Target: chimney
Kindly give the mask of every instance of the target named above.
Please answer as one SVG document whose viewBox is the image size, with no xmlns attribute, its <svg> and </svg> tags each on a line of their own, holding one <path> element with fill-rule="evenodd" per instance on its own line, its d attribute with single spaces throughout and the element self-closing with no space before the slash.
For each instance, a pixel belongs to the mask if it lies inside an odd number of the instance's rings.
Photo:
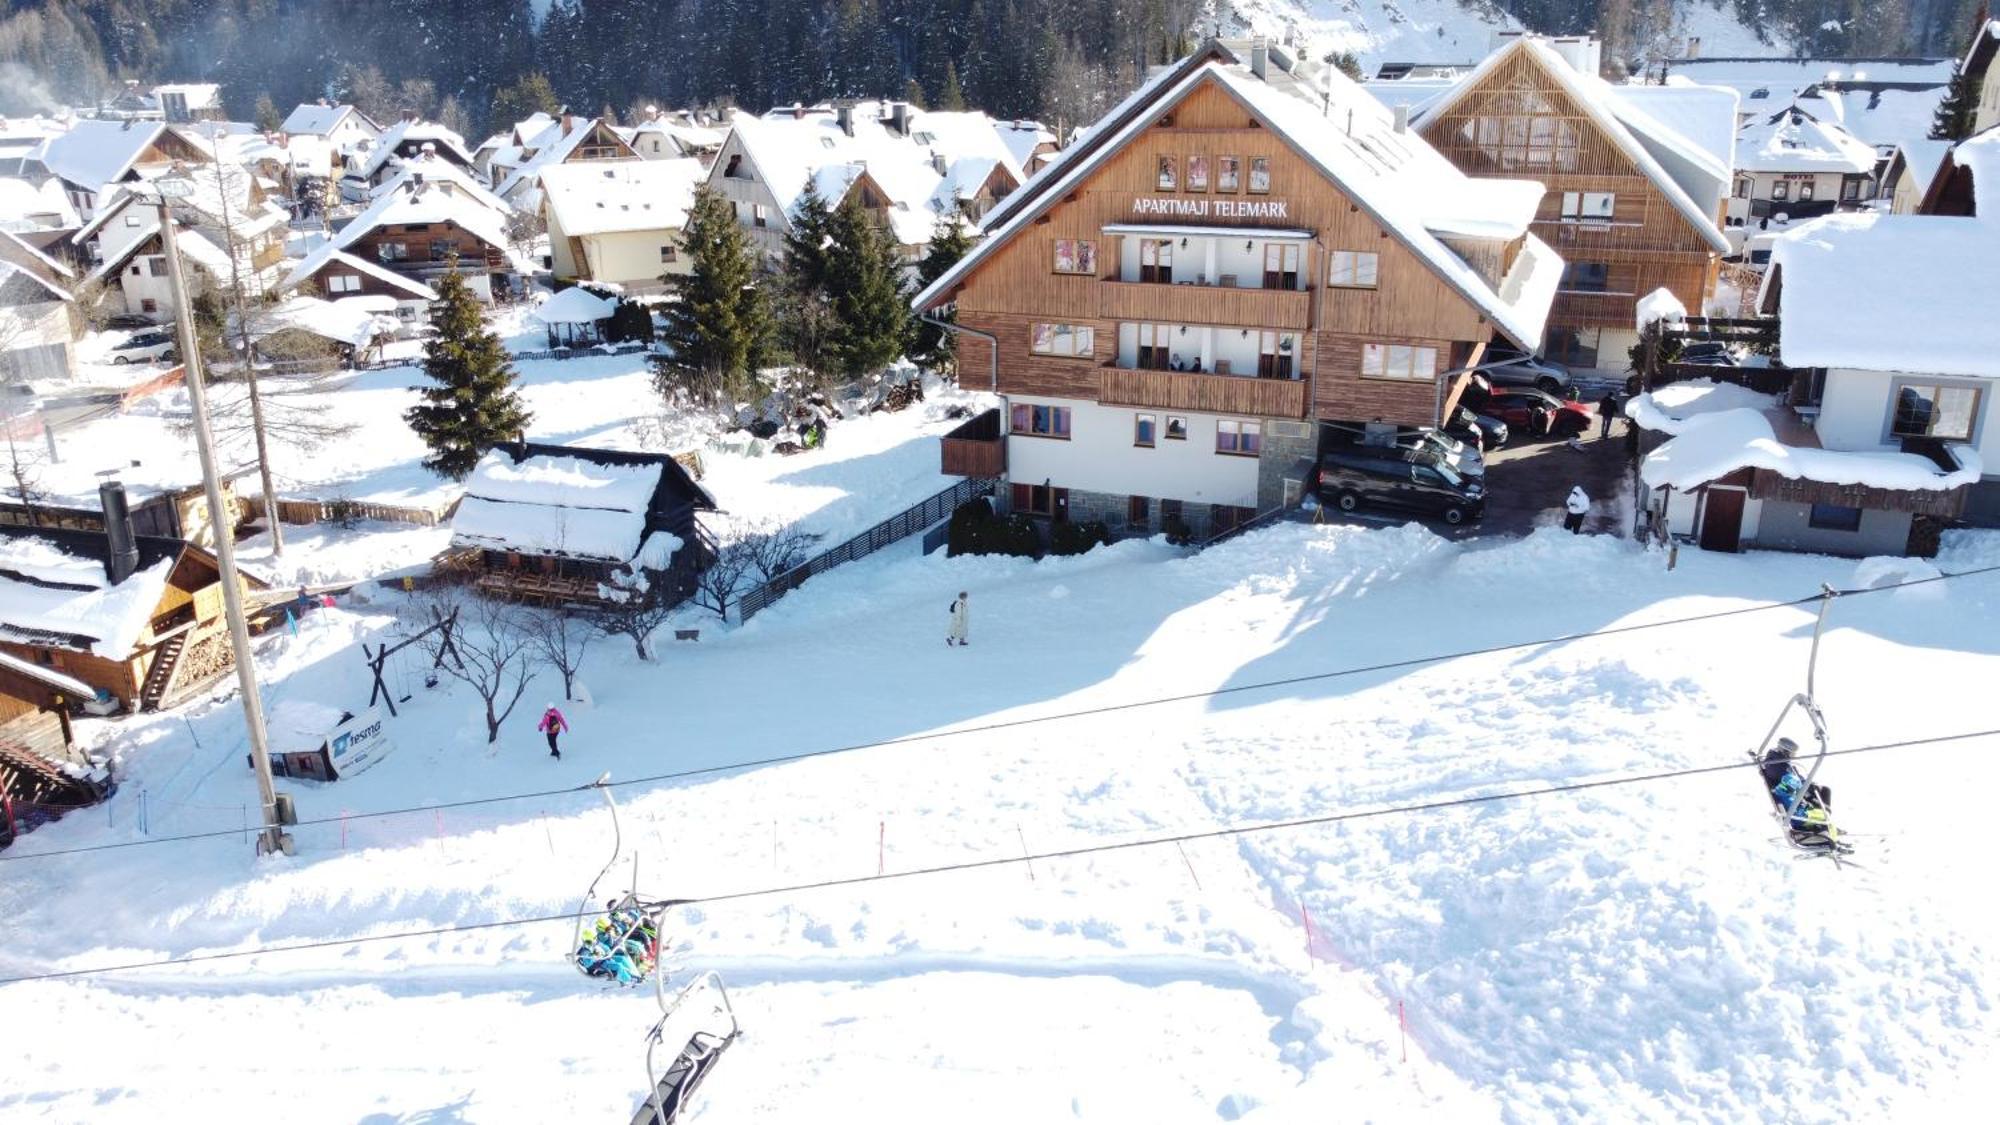
<svg viewBox="0 0 2000 1125">
<path fill-rule="evenodd" d="M 851 139 L 854 135 L 853 107 L 851 103 L 841 103 L 837 108 L 837 122 L 842 132 Z"/>
<path fill-rule="evenodd" d="M 942 154 L 934 150 L 930 154 L 930 162 L 935 172 L 941 177 L 947 174 L 947 162 Z"/>
<path fill-rule="evenodd" d="M 1394 109 L 1394 132 L 1400 134 L 1407 133 L 1410 115 L 1409 105 L 1405 104 L 1398 104 Z"/>
<path fill-rule="evenodd" d="M 561 132 L 565 136 L 573 132 L 576 126 L 577 118 L 565 108 L 560 118 Z"/>
<path fill-rule="evenodd" d="M 125 491 L 121 482 L 113 480 L 100 485 L 100 498 L 107 541 L 105 567 L 110 586 L 116 586 L 131 576 L 138 567 L 139 555 Z"/>
<path fill-rule="evenodd" d="M 1694 61 L 1700 57 L 1701 39 L 1697 36 L 1690 36 L 1687 40 L 1683 58 Z"/>
<path fill-rule="evenodd" d="M 644 120 L 649 123 L 659 121 L 662 116 L 661 110 L 657 106 L 649 105 L 644 109 Z"/>
<path fill-rule="evenodd" d="M 908 137 L 910 133 L 910 106 L 904 102 L 897 102 L 892 105 L 890 123 L 892 131 L 899 136 Z"/>
<path fill-rule="evenodd" d="M 1254 76 L 1261 80 L 1266 78 L 1268 68 L 1269 50 L 1268 40 L 1262 38 L 1258 38 L 1252 41 L 1250 53 L 1250 69 Z"/>
<path fill-rule="evenodd" d="M 419 118 L 417 111 L 413 109 L 404 109 L 401 113 L 401 118 L 404 122 L 415 123 Z"/>
</svg>

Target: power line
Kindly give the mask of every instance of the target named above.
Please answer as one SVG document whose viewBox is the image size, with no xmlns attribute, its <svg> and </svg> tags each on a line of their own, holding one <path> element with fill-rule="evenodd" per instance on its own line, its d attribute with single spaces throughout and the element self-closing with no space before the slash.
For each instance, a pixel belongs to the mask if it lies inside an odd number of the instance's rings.
<svg viewBox="0 0 2000 1125">
<path fill-rule="evenodd" d="M 1409 804 L 1210 829 L 1032 853 L 1020 853 L 905 870 L 727 892 L 674 900 L 676 905 L 709 905 L 924 877 L 962 873 L 1021 864 L 1314 827 L 1414 813 L 1422 813 L 1620 786 L 1644 784 L 1760 767 L 1758 760 L 1747 760 L 1604 779 L 1563 782 L 1525 790 L 1447 798 Z M 576 920 L 576 912 L 457 924 L 420 930 L 272 946 L 3 978 L 0 986 L 305 951 Z M 2000 727 L 1829 751 L 1829 757 L 1942 745 L 2000 736 Z M 581 916 L 596 917 L 606 911 L 586 910 Z"/>
<path fill-rule="evenodd" d="M 1704 622 L 1812 604 L 1829 595 L 1824 593 L 1783 601 L 1476 648 L 1199 691 L 877 740 L 604 782 L 610 788 L 646 785 L 778 765 L 863 751 L 1018 728 L 1386 671 L 1403 670 L 1447 661 Z M 429 805 L 366 811 L 301 820 L 289 827 L 303 827 L 457 809 L 583 793 L 598 787 L 594 784 L 472 798 Z M 0 853 L 0 863 L 174 843 L 242 836 L 241 828 L 152 837 L 22 854 Z M 1830 591 L 1832 597 L 1851 597 L 2000 572 L 2000 564 L 1873 587 Z"/>
</svg>

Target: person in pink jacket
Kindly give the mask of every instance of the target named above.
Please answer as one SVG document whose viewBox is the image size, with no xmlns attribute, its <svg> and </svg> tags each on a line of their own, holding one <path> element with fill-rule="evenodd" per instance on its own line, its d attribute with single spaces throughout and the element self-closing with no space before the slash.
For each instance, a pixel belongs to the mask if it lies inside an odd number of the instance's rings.
<svg viewBox="0 0 2000 1125">
<path fill-rule="evenodd" d="M 564 716 L 553 703 L 549 703 L 536 729 L 546 734 L 551 757 L 561 760 L 558 742 L 559 735 L 568 731 L 569 727 Z"/>
</svg>

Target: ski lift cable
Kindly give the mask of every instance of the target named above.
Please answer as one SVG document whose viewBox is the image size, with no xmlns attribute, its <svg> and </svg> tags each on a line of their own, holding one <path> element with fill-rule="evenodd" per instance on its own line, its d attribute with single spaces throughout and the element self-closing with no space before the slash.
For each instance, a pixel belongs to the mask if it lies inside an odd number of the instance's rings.
<svg viewBox="0 0 2000 1125">
<path fill-rule="evenodd" d="M 2000 573 L 2000 564 L 1877 586 L 1819 592 L 1795 599 L 1488 646 L 1171 695 L 876 740 L 602 782 L 607 789 L 646 785 L 799 762 L 819 758 L 1111 714 L 1127 711 L 1382 672 L 1403 670 L 1456 660 L 1699 623 L 1816 604 L 1829 597 L 1842 598 L 1897 590 L 1950 580 Z M 599 781 L 577 786 L 503 794 L 416 806 L 352 812 L 347 815 L 300 819 L 293 828 L 459 809 L 589 792 L 598 787 Z M 0 853 L 1 863 L 242 835 L 238 828 L 169 836 L 151 837 L 21 854 Z"/>
<path fill-rule="evenodd" d="M 919 868 L 707 894 L 651 904 L 655 906 L 710 905 L 1005 867 L 1016 864 L 1049 861 L 1384 818 L 1397 815 L 1432 812 L 1615 787 L 1654 783 L 1757 767 L 1757 762 L 1741 759 L 1730 762 L 1617 777 L 1566 781 L 1530 789 L 1444 798 L 1436 800 L 1094 844 L 1025 854 L 1017 853 Z M 178 966 L 321 949 L 338 949 L 386 941 L 407 940 L 576 920 L 572 912 L 447 925 L 423 929 L 164 958 L 155 960 L 0 978 L 0 986 Z M 1830 757 L 1949 745 L 2000 737 L 1999 727 L 1828 751 Z"/>
</svg>

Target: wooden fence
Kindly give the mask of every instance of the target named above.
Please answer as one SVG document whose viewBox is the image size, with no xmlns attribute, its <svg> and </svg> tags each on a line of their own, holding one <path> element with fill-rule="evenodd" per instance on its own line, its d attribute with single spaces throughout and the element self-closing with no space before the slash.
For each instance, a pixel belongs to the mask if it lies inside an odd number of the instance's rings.
<svg viewBox="0 0 2000 1125">
<path fill-rule="evenodd" d="M 736 600 L 737 620 L 744 622 L 811 577 L 873 553 L 948 518 L 958 506 L 976 497 L 992 494 L 996 482 L 991 479 L 965 479 L 881 522 L 862 533 L 749 591 Z"/>
<path fill-rule="evenodd" d="M 429 507 L 405 506 L 341 499 L 280 499 L 277 503 L 279 519 L 286 524 L 308 525 L 323 521 L 367 520 L 428 526 L 435 526 L 450 521 L 459 501 L 454 498 Z M 261 512 L 261 498 L 251 501 Z"/>
</svg>

